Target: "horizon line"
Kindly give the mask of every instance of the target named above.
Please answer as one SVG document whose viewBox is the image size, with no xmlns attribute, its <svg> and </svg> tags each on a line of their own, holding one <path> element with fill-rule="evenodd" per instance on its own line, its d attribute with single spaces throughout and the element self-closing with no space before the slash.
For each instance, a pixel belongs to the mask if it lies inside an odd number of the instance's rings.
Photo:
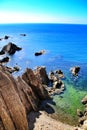
<svg viewBox="0 0 87 130">
<path fill-rule="evenodd" d="M 14 22 L 8 23 L 9 22 L 5 23 L 0 23 L 1 24 L 65 24 L 78 25 L 87 25 L 87 23 L 64 23 L 52 22 L 16 22 L 12 23 Z"/>
</svg>

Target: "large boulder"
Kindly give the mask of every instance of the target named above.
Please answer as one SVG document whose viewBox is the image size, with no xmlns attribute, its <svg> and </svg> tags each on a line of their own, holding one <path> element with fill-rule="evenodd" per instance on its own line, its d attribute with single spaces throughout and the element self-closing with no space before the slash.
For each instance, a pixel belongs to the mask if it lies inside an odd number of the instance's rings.
<svg viewBox="0 0 87 130">
<path fill-rule="evenodd" d="M 6 52 L 10 55 L 14 54 L 16 51 L 20 51 L 22 48 L 19 47 L 13 43 L 9 42 L 8 44 L 3 47 L 0 53 L 1 55 L 6 53 Z"/>
</svg>

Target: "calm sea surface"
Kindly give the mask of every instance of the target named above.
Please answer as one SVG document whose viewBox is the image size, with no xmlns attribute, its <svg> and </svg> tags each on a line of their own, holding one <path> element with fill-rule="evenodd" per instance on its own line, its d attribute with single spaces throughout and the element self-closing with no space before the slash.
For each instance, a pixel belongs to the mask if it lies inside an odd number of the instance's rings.
<svg viewBox="0 0 87 130">
<path fill-rule="evenodd" d="M 66 78 L 64 81 L 66 88 L 64 94 L 62 94 L 63 99 L 59 96 L 54 96 L 54 101 L 56 102 L 56 106 L 54 107 L 57 112 L 57 113 L 61 110 L 69 115 L 74 118 L 76 117 L 76 110 L 78 107 L 82 109 L 84 108 L 80 102 L 80 101 L 84 96 L 87 92 L 87 25 L 80 25 L 60 24 L 1 24 L 0 27 L 0 38 L 5 37 L 3 36 L 7 35 L 11 37 L 7 40 L 4 40 L 0 41 L 0 49 L 9 42 L 13 42 L 14 43 L 20 47 L 22 47 L 22 51 L 17 52 L 12 56 L 10 56 L 10 62 L 6 65 L 10 66 L 14 66 L 17 64 L 21 69 L 19 73 L 15 73 L 14 75 L 19 75 L 23 73 L 27 66 L 28 67 L 33 69 L 37 66 L 46 66 L 46 67 L 48 74 L 50 70 L 62 69 L 64 73 Z M 77 65 L 81 66 L 81 70 L 78 78 L 74 78 L 70 73 L 70 67 L 74 66 Z M 36 52 L 42 50 L 46 50 L 46 54 L 36 57 L 34 55 L 35 51 Z M 24 33 L 27 35 L 25 37 L 20 35 L 20 34 Z M 6 55 L 0 56 L 0 60 L 1 59 L 6 56 Z"/>
</svg>

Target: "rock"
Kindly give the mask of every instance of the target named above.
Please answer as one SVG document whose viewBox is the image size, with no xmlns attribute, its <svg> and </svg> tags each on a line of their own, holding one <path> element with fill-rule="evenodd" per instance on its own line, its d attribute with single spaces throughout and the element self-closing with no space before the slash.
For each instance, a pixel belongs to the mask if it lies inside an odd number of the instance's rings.
<svg viewBox="0 0 87 130">
<path fill-rule="evenodd" d="M 53 88 L 54 88 L 57 89 L 55 88 L 61 89 L 59 88 L 64 88 L 64 85 L 62 81 L 60 80 L 56 80 L 58 81 L 53 82 Z"/>
<path fill-rule="evenodd" d="M 39 78 L 37 78 L 32 70 L 27 68 L 25 72 L 22 76 L 22 79 L 30 86 L 31 86 L 32 89 L 35 93 L 39 99 L 44 99 L 48 98 L 48 95 L 47 91 L 42 84 L 40 80 L 37 79 Z"/>
<path fill-rule="evenodd" d="M 6 40 L 11 36 L 7 36 L 7 35 L 3 38 Z"/>
<path fill-rule="evenodd" d="M 82 127 L 84 129 L 82 130 L 87 130 L 87 120 L 85 120 Z"/>
<path fill-rule="evenodd" d="M 42 84 L 44 84 L 48 85 L 49 81 L 49 80 L 48 76 L 46 72 L 46 68 L 44 67 L 37 67 L 34 71 L 35 76 L 39 79 L 37 80 L 40 80 Z"/>
<path fill-rule="evenodd" d="M 87 94 L 81 101 L 83 104 L 87 104 Z"/>
<path fill-rule="evenodd" d="M 55 81 L 59 80 L 57 76 L 55 76 L 55 74 L 52 70 L 49 74 L 49 78 L 51 82 L 55 82 Z"/>
<path fill-rule="evenodd" d="M 26 34 L 19 34 L 22 36 L 26 36 Z"/>
<path fill-rule="evenodd" d="M 80 117 L 84 116 L 83 115 L 82 111 L 79 109 L 77 109 L 77 115 Z"/>
<path fill-rule="evenodd" d="M 16 71 L 20 71 L 17 69 L 14 68 L 16 67 L 11 68 L 13 67 L 5 66 L 5 67 L 1 65 L 3 64 L 0 65 L 3 69 L 3 70 L 11 74 L 15 72 Z"/>
<path fill-rule="evenodd" d="M 64 78 L 64 75 L 62 71 L 61 70 L 57 70 L 56 72 L 56 76 L 57 74 L 59 78 Z"/>
<path fill-rule="evenodd" d="M 78 76 L 79 70 L 80 72 L 80 67 L 79 66 L 75 66 L 75 67 L 70 68 L 70 70 L 74 76 Z"/>
<path fill-rule="evenodd" d="M 0 59 L 0 63 L 5 63 L 9 62 L 9 57 L 6 57 L 1 60 Z"/>
<path fill-rule="evenodd" d="M 35 52 L 35 56 L 39 56 L 45 53 L 45 50 L 42 50 L 38 52 Z"/>
<path fill-rule="evenodd" d="M 14 71 L 19 71 L 21 69 L 17 66 L 15 66 L 13 67 Z"/>
<path fill-rule="evenodd" d="M 1 54 L 5 54 L 6 52 L 10 55 L 14 54 L 16 51 L 21 51 L 19 50 L 23 49 L 17 46 L 13 43 L 9 42 L 8 44 L 3 47 L 0 53 Z"/>
<path fill-rule="evenodd" d="M 48 94 L 46 90 L 38 79 L 34 74 L 32 70 L 31 69 L 27 69 L 25 73 L 24 73 L 22 77 L 18 77 L 17 79 L 14 79 L 12 75 L 10 75 L 6 69 L 6 67 L 1 65 L 0 68 L 0 130 L 29 130 L 28 126 L 27 113 L 31 111 L 32 110 L 37 111 L 38 109 L 38 104 L 42 99 L 46 99 L 48 96 Z"/>
<path fill-rule="evenodd" d="M 25 108 L 21 101 L 19 96 L 16 90 L 17 85 L 16 82 L 12 76 L 11 76 L 0 67 L 0 121 L 3 127 L 3 129 L 8 130 L 28 130 L 28 123 L 27 121 Z"/>
</svg>

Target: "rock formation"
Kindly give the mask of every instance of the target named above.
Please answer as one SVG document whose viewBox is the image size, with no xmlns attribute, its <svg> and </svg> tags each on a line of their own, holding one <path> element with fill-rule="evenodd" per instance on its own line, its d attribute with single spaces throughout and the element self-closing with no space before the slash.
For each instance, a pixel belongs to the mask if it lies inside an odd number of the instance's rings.
<svg viewBox="0 0 87 130">
<path fill-rule="evenodd" d="M 35 56 L 39 56 L 45 53 L 45 50 L 42 50 L 38 52 L 35 52 Z"/>
<path fill-rule="evenodd" d="M 9 61 L 9 57 L 4 57 L 4 58 L 0 60 L 1 65 L 3 63 L 7 63 Z"/>
<path fill-rule="evenodd" d="M 80 72 L 80 67 L 79 66 L 75 66 L 75 67 L 70 68 L 70 70 L 73 75 L 74 76 L 78 76 L 79 70 Z"/>
<path fill-rule="evenodd" d="M 48 94 L 46 90 L 38 79 L 34 74 L 32 70 L 31 69 L 27 69 L 25 73 L 21 76 L 23 77 L 17 77 L 19 78 L 15 79 L 6 71 L 4 66 L 0 66 L 0 130 L 29 130 L 28 125 L 27 117 L 27 113 L 31 111 L 32 110 L 37 111 L 38 109 L 37 107 L 40 100 L 44 99 L 48 97 Z"/>
<path fill-rule="evenodd" d="M 80 117 L 79 120 L 79 125 L 81 129 L 82 130 L 87 130 L 87 94 L 82 100 L 81 102 L 85 105 L 85 108 L 83 112 L 78 109 L 77 111 L 77 115 Z M 79 129 L 80 128 L 76 129 L 79 130 Z"/>
<path fill-rule="evenodd" d="M 7 53 L 10 55 L 14 54 L 16 51 L 21 51 L 19 50 L 23 49 L 17 46 L 13 43 L 9 42 L 8 44 L 3 47 L 0 53 L 0 55 Z"/>
<path fill-rule="evenodd" d="M 42 66 L 44 67 L 37 67 L 34 71 L 34 73 L 38 79 L 39 80 L 40 80 L 42 84 L 44 84 L 48 85 L 49 81 L 48 75 L 47 75 L 46 71 L 46 67 Z"/>
</svg>

